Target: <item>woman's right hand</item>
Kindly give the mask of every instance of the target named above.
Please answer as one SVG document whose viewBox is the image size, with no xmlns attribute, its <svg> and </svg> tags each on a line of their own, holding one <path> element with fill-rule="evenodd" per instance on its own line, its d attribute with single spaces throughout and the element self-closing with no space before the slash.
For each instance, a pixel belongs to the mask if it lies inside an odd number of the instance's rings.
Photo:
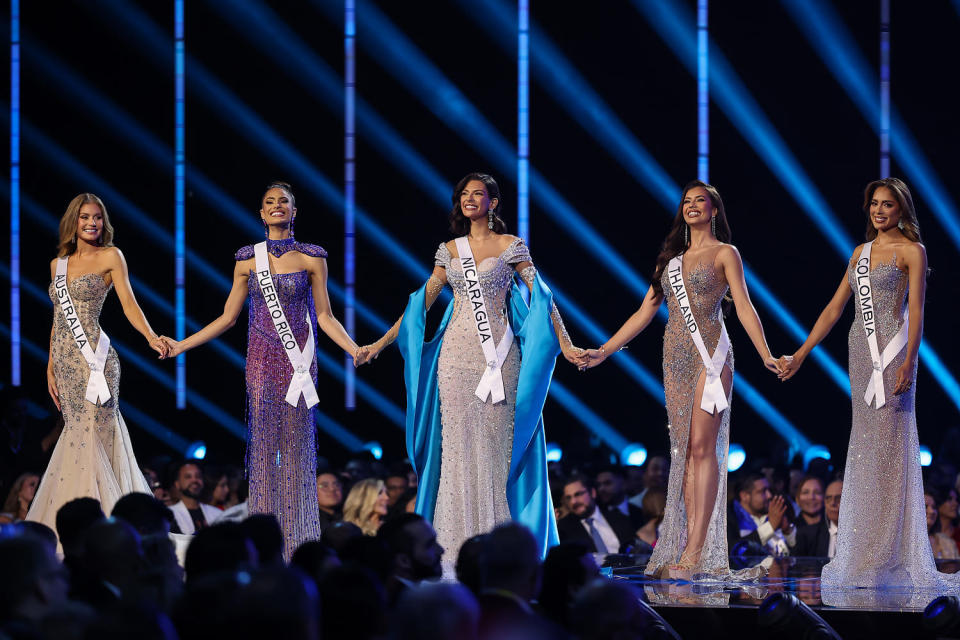
<svg viewBox="0 0 960 640">
<path fill-rule="evenodd" d="M 803 358 L 798 357 L 795 355 L 791 356 L 783 355 L 778 360 L 780 371 L 778 378 L 782 381 L 787 380 L 794 376 L 802 364 Z"/>
<path fill-rule="evenodd" d="M 174 358 L 184 351 L 181 343 L 167 336 L 161 336 L 158 338 L 166 344 L 167 350 L 165 355 L 161 355 L 161 359 L 165 359 Z"/>
<path fill-rule="evenodd" d="M 577 365 L 580 371 L 595 367 L 603 362 L 606 358 L 606 354 L 601 349 L 586 349 L 580 353 L 577 359 Z"/>
<path fill-rule="evenodd" d="M 384 349 L 383 338 L 369 345 L 361 346 L 355 358 L 355 366 L 360 366 L 368 363 L 378 358 L 380 352 Z"/>
<path fill-rule="evenodd" d="M 58 411 L 61 411 L 61 407 L 58 390 L 55 377 L 52 369 L 48 367 L 47 374 L 48 392 L 56 406 Z"/>
</svg>

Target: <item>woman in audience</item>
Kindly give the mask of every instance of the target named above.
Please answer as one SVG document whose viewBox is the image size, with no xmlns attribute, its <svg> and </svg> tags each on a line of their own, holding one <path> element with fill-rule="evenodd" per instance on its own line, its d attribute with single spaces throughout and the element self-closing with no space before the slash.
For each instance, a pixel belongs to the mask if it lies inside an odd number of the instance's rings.
<svg viewBox="0 0 960 640">
<path fill-rule="evenodd" d="M 0 524 L 7 524 L 24 520 L 34 497 L 40 478 L 37 473 L 27 472 L 18 476 L 13 484 L 0 513 Z"/>
<path fill-rule="evenodd" d="M 384 482 L 378 479 L 365 479 L 355 484 L 351 489 L 345 501 L 343 512 L 343 521 L 357 525 L 365 535 L 375 536 L 387 513 L 388 507 L 388 498 Z"/>
<path fill-rule="evenodd" d="M 956 525 L 958 510 L 958 502 L 956 490 L 950 487 L 933 493 L 929 490 L 925 491 L 925 504 L 929 494 L 933 499 L 936 511 L 936 519 L 933 529 L 932 544 L 935 558 L 954 559 L 960 558 L 960 552 L 954 536 L 958 533 Z"/>
<path fill-rule="evenodd" d="M 224 509 L 230 496 L 230 488 L 227 474 L 224 470 L 218 467 L 206 469 L 204 480 L 205 493 L 202 502 L 212 505 L 222 510 Z"/>
<path fill-rule="evenodd" d="M 646 522 L 637 532 L 637 537 L 651 546 L 654 547 L 659 536 L 659 530 L 665 514 L 666 502 L 666 494 L 663 490 L 651 489 L 644 494 L 642 501 L 642 511 Z"/>
<path fill-rule="evenodd" d="M 805 476 L 798 486 L 794 499 L 800 508 L 800 519 L 797 524 L 801 526 L 818 524 L 824 518 L 824 490 L 822 482 L 817 476 Z"/>
</svg>

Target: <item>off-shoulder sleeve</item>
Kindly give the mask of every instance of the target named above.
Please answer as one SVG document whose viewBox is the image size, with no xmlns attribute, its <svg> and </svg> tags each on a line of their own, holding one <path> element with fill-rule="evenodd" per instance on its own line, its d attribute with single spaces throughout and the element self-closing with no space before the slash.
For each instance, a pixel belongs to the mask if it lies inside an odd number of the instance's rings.
<svg viewBox="0 0 960 640">
<path fill-rule="evenodd" d="M 236 252 L 235 257 L 236 261 L 248 260 L 254 257 L 254 245 L 248 245 L 241 248 Z"/>
<path fill-rule="evenodd" d="M 435 265 L 444 267 L 445 268 L 449 268 L 452 257 L 445 243 L 440 243 L 435 255 Z"/>
<path fill-rule="evenodd" d="M 318 245 L 306 243 L 298 243 L 296 249 L 302 253 L 312 257 L 325 258 L 329 257 L 327 251 Z"/>
<path fill-rule="evenodd" d="M 516 238 L 504 252 L 503 259 L 507 264 L 515 264 L 523 262 L 532 262 L 529 250 L 521 238 Z"/>
</svg>

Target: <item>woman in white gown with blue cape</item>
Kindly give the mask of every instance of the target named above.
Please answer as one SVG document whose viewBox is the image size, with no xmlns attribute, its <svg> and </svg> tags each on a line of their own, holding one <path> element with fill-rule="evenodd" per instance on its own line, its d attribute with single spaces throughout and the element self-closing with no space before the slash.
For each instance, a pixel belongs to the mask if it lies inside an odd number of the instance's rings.
<svg viewBox="0 0 960 640">
<path fill-rule="evenodd" d="M 407 449 L 419 478 L 416 511 L 432 523 L 446 552 L 443 572 L 448 576 L 463 541 L 512 519 L 531 529 L 543 554 L 559 541 L 549 487 L 542 413 L 558 350 L 572 363 L 579 350 L 571 344 L 547 286 L 538 275 L 523 240 L 507 234 L 500 213 L 499 187 L 491 176 L 472 172 L 458 183 L 452 195 L 451 230 L 458 239 L 439 245 L 434 270 L 427 282 L 411 296 L 402 317 L 380 340 L 361 351 L 367 361 L 396 339 L 405 361 L 404 374 L 407 392 Z M 426 313 L 448 282 L 455 293 L 433 338 L 425 340 Z M 531 291 L 529 307 L 524 301 L 513 274 L 518 273 Z"/>
</svg>

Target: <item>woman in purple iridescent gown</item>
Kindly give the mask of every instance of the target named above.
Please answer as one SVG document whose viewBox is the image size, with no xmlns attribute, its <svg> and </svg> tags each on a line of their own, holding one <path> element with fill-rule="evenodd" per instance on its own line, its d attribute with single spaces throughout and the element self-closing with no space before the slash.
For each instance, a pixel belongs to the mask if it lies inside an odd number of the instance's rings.
<svg viewBox="0 0 960 640">
<path fill-rule="evenodd" d="M 179 342 L 169 341 L 174 356 L 216 338 L 235 324 L 246 299 L 250 300 L 246 373 L 248 437 L 247 470 L 250 486 L 249 513 L 270 513 L 278 517 L 284 536 L 284 554 L 287 559 L 302 542 L 321 537 L 315 481 L 316 457 L 314 415 L 306 387 L 302 397 L 297 393 L 295 406 L 286 400 L 295 371 L 268 310 L 267 300 L 256 277 L 255 245 L 248 245 L 237 251 L 232 288 L 221 316 L 196 333 Z M 282 182 L 269 185 L 263 197 L 260 212 L 267 235 L 266 248 L 273 287 L 296 342 L 296 349 L 309 359 L 309 384 L 315 387 L 317 379 L 317 364 L 313 354 L 313 326 L 317 326 L 347 352 L 356 357 L 359 349 L 331 312 L 326 285 L 327 276 L 326 251 L 317 245 L 298 242 L 292 234 L 297 211 L 290 185 Z"/>
</svg>

